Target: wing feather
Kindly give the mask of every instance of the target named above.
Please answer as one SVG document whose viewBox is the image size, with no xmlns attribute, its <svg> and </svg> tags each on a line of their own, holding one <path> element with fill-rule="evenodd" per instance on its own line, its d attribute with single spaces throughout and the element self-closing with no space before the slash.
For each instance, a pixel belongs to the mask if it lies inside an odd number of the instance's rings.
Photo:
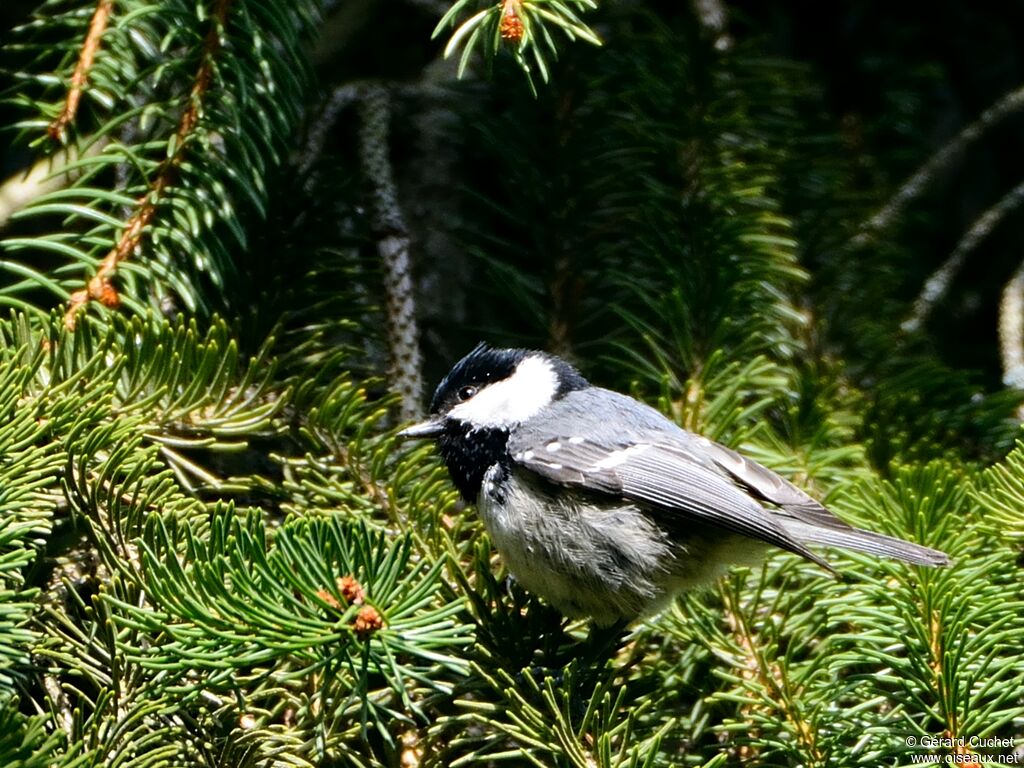
<svg viewBox="0 0 1024 768">
<path fill-rule="evenodd" d="M 554 483 L 612 495 L 659 510 L 667 517 L 663 522 L 674 527 L 684 526 L 687 519 L 720 527 L 801 555 L 828 568 L 827 563 L 808 549 L 789 533 L 773 514 L 748 496 L 725 475 L 699 463 L 685 447 L 673 444 L 615 442 L 603 445 L 590 440 L 574 443 L 566 437 L 547 440 L 528 447 L 518 444 L 512 458 L 520 466 Z"/>
<path fill-rule="evenodd" d="M 845 531 L 854 530 L 851 526 L 833 514 L 819 502 L 779 475 L 760 464 L 722 445 L 707 440 L 707 454 L 715 464 L 758 498 L 780 507 L 782 511 L 804 523 Z"/>
<path fill-rule="evenodd" d="M 517 465 L 549 481 L 617 497 L 649 507 L 667 528 L 684 530 L 688 522 L 705 523 L 727 529 L 801 555 L 832 570 L 825 561 L 806 548 L 805 544 L 838 546 L 926 565 L 946 565 L 949 557 L 933 549 L 850 526 L 802 490 L 765 467 L 721 445 L 679 428 L 654 409 L 618 393 L 594 387 L 570 393 L 551 406 L 544 422 L 529 422 L 513 433 L 508 446 Z M 575 436 L 562 432 L 566 423 L 579 430 Z M 629 414 L 608 424 L 608 413 Z"/>
</svg>

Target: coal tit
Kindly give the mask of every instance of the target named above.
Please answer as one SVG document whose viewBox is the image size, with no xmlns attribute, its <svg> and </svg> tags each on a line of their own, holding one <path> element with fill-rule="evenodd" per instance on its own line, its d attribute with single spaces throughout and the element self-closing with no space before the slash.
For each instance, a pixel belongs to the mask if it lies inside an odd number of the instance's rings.
<svg viewBox="0 0 1024 768">
<path fill-rule="evenodd" d="M 850 527 L 803 491 L 765 467 L 702 436 L 683 430 L 656 410 L 628 396 L 591 385 L 572 365 L 552 355 L 523 349 L 493 349 L 481 344 L 455 365 L 435 390 L 429 419 L 402 431 L 401 438 L 434 438 L 456 487 L 467 501 L 475 502 L 491 538 L 512 576 L 568 617 L 591 617 L 598 625 L 611 625 L 659 610 L 681 590 L 710 581 L 732 564 L 755 564 L 771 545 L 798 554 L 831 570 L 807 545 L 831 545 L 929 566 L 948 565 L 946 554 L 914 543 Z"/>
</svg>

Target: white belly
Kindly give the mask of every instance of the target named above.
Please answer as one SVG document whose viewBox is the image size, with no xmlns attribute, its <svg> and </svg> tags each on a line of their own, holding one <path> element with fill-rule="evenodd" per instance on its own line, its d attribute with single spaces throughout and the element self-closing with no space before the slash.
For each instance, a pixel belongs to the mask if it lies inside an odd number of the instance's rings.
<svg viewBox="0 0 1024 768">
<path fill-rule="evenodd" d="M 567 491 L 552 498 L 549 486 L 530 485 L 530 476 L 519 476 L 503 486 L 504 498 L 495 497 L 493 482 L 498 473 L 495 467 L 485 475 L 477 505 L 489 534 L 509 571 L 527 590 L 543 598 L 568 617 L 592 617 L 597 624 L 606 625 L 658 611 L 681 590 L 710 583 L 734 564 L 752 565 L 760 561 L 768 547 L 749 538 L 688 519 L 681 513 L 659 512 L 666 525 L 673 525 L 673 541 L 653 520 L 651 514 L 627 502 L 609 499 L 608 505 L 595 506 L 592 496 L 586 498 Z"/>
<path fill-rule="evenodd" d="M 553 501 L 543 491 L 527 493 L 521 480 L 504 486 L 504 500 L 496 500 L 490 482 L 493 472 L 487 472 L 478 501 L 478 509 L 490 535 L 507 568 L 527 590 L 542 597 L 568 617 L 593 617 L 597 623 L 606 625 L 652 611 L 671 596 L 674 578 L 671 572 L 672 554 L 663 535 L 637 507 L 626 504 L 605 508 L 583 507 L 572 493 Z"/>
</svg>

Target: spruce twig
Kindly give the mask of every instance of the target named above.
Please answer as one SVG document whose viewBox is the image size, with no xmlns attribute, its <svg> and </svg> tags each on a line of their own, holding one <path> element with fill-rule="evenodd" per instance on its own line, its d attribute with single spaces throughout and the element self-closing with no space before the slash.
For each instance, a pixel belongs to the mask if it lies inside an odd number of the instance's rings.
<svg viewBox="0 0 1024 768">
<path fill-rule="evenodd" d="M 809 765 L 827 765 L 827 758 L 818 743 L 818 734 L 816 726 L 806 718 L 794 698 L 794 694 L 785 665 L 779 658 L 771 659 L 766 656 L 758 633 L 752 626 L 733 584 L 729 584 L 720 590 L 730 632 L 744 658 L 736 661 L 742 675 L 760 688 L 762 698 L 769 701 L 776 714 L 781 714 L 789 724 L 793 731 Z M 757 750 L 748 745 L 743 745 L 740 753 L 744 760 L 758 760 Z M 751 739 L 757 739 L 756 734 L 751 733 Z M 750 709 L 755 705 L 749 704 L 744 709 Z"/>
<path fill-rule="evenodd" d="M 83 91 L 87 83 L 89 71 L 92 67 L 103 34 L 106 29 L 113 5 L 112 0 L 98 0 L 72 77 L 64 108 L 61 113 L 49 126 L 47 131 L 51 138 L 63 144 L 66 139 L 67 127 L 75 120 Z"/>
<path fill-rule="evenodd" d="M 105 256 L 95 274 L 88 282 L 85 288 L 72 293 L 64 318 L 65 326 L 70 330 L 74 329 L 78 311 L 91 300 L 98 300 L 106 306 L 115 307 L 119 305 L 120 299 L 111 281 L 119 264 L 129 258 L 139 246 L 146 228 L 153 218 L 165 192 L 175 181 L 178 169 L 184 160 L 189 139 L 200 120 L 204 98 L 209 90 L 214 76 L 214 59 L 221 47 L 221 35 L 227 21 L 231 0 L 216 0 L 209 29 L 203 45 L 202 60 L 195 76 L 187 105 L 181 116 L 175 136 L 174 154 L 163 162 L 146 196 L 140 200 L 138 208 L 126 224 L 116 245 Z"/>
</svg>

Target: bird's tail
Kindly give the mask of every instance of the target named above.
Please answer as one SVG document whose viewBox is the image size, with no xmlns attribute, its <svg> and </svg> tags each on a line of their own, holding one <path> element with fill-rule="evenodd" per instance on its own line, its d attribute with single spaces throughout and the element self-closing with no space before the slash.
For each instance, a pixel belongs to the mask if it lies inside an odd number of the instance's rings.
<svg viewBox="0 0 1024 768">
<path fill-rule="evenodd" d="M 936 567 L 948 566 L 951 559 L 943 552 L 893 537 L 854 528 L 841 528 L 821 527 L 794 520 L 786 520 L 782 523 L 786 531 L 797 540 L 802 542 L 849 549 L 870 554 L 904 561 L 913 564 Z"/>
</svg>

